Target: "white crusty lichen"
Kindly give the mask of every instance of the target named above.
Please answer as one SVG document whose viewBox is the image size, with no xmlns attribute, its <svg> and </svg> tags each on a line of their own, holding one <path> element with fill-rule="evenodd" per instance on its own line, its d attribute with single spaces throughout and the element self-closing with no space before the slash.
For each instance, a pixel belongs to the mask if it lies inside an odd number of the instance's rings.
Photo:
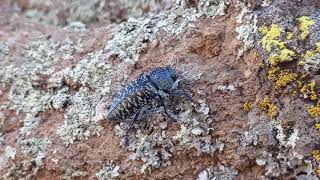
<svg viewBox="0 0 320 180">
<path fill-rule="evenodd" d="M 110 64 L 107 63 L 101 60 L 102 55 L 102 51 L 89 54 L 89 59 L 84 59 L 79 62 L 76 67 L 72 69 L 70 68 L 64 70 L 64 76 L 67 81 L 73 81 L 81 86 L 77 92 L 73 95 L 68 96 L 70 107 L 65 115 L 65 119 L 64 123 L 60 125 L 57 129 L 57 133 L 62 140 L 65 145 L 71 144 L 77 140 L 85 140 L 94 135 L 99 135 L 103 128 L 93 120 L 96 112 L 95 109 L 102 96 L 107 95 L 111 93 L 110 85 L 111 83 L 110 78 L 112 70 Z"/>
<path fill-rule="evenodd" d="M 237 39 L 243 42 L 243 47 L 239 50 L 237 58 L 241 57 L 246 51 L 254 47 L 255 43 L 255 34 L 257 33 L 258 29 L 257 22 L 258 24 L 257 15 L 255 15 L 249 14 L 251 15 L 246 18 L 248 18 L 247 21 L 243 24 L 237 27 L 236 28 L 235 30 L 238 34 Z"/>
<path fill-rule="evenodd" d="M 88 175 L 88 172 L 87 172 L 80 170 L 69 168 L 68 167 L 65 171 L 65 172 L 62 178 L 61 179 L 65 180 L 69 180 L 78 178 L 82 178 Z"/>
<path fill-rule="evenodd" d="M 289 170 L 294 169 L 295 173 L 292 175 L 296 175 L 295 179 L 315 179 L 316 176 L 312 173 L 313 171 L 314 170 L 309 171 L 309 170 L 313 168 L 307 165 L 311 162 L 304 160 L 305 158 L 301 155 L 296 152 L 292 152 L 289 150 L 285 150 L 276 154 L 268 152 L 265 151 L 261 153 L 260 157 L 256 159 L 256 163 L 260 166 L 264 166 L 265 170 L 265 172 L 264 176 L 268 177 L 269 178 L 274 178 L 281 177 L 282 175 L 286 175 L 289 173 L 293 173 Z M 303 178 L 303 176 L 307 177 L 308 178 Z M 308 171 L 304 171 L 304 170 L 308 170 Z M 300 173 L 303 172 L 305 173 Z"/>
<path fill-rule="evenodd" d="M 284 133 L 284 130 L 281 124 L 277 124 L 275 127 L 277 131 L 277 135 L 276 137 L 278 140 L 281 146 L 283 146 L 287 148 L 291 148 L 294 149 L 296 145 L 296 143 L 299 138 L 298 134 L 299 130 L 300 129 L 293 129 L 293 131 L 292 133 L 288 135 Z"/>
<path fill-rule="evenodd" d="M 16 148 L 14 148 L 10 146 L 6 146 L 5 151 L 5 157 L 8 159 L 14 160 L 16 155 Z"/>
<path fill-rule="evenodd" d="M 310 72 L 318 72 L 320 69 L 320 60 L 319 62 L 320 57 L 320 53 L 317 53 L 317 54 L 309 58 L 307 58 L 305 62 L 303 68 L 304 66 L 305 71 Z M 320 43 L 319 46 L 320 48 Z"/>
<path fill-rule="evenodd" d="M 20 144 L 22 144 L 22 151 L 25 156 L 31 158 L 31 160 L 35 162 L 36 166 L 39 167 L 43 166 L 43 158 L 45 158 L 47 153 L 47 149 L 51 146 L 52 142 L 47 138 L 33 138 L 29 139 L 21 140 Z"/>
<path fill-rule="evenodd" d="M 152 41 L 155 37 L 156 33 L 158 29 L 155 25 L 155 20 L 148 18 L 141 18 L 137 19 L 131 18 L 121 24 L 120 24 L 117 30 L 114 34 L 114 38 L 107 42 L 105 49 L 105 51 L 109 53 L 110 56 L 117 55 L 121 59 L 127 62 L 133 62 L 139 60 L 139 55 L 143 50 L 147 48 L 148 42 Z"/>
<path fill-rule="evenodd" d="M 71 97 L 71 106 L 68 111 L 65 115 L 65 119 L 64 123 L 59 126 L 56 131 L 59 136 L 64 144 L 67 145 L 74 143 L 77 140 L 86 140 L 93 135 L 99 135 L 99 133 L 103 128 L 92 120 L 94 116 L 95 111 L 94 107 L 98 102 L 99 98 L 96 96 L 91 94 L 89 88 L 81 88 L 76 94 Z"/>
<path fill-rule="evenodd" d="M 149 1 L 141 0 L 134 0 L 136 1 L 128 0 L 121 0 L 121 3 L 127 11 L 130 17 L 140 17 L 144 15 L 145 14 L 158 14 L 158 13 L 171 7 L 174 5 L 175 1 L 171 0 L 147 0 Z"/>
<path fill-rule="evenodd" d="M 6 56 L 9 54 L 9 48 L 7 44 L 6 43 L 0 42 L 0 63 L 5 60 Z"/>
<path fill-rule="evenodd" d="M 143 173 L 151 171 L 155 168 L 163 167 L 171 164 L 170 159 L 177 149 L 197 149 L 198 155 L 205 154 L 213 155 L 217 151 L 221 152 L 224 148 L 224 144 L 214 139 L 210 134 L 213 129 L 211 127 L 212 120 L 199 112 L 195 113 L 191 111 L 190 103 L 188 102 L 181 103 L 181 100 L 178 106 L 183 110 L 177 118 L 180 125 L 180 130 L 176 132 L 176 135 L 167 135 L 166 129 L 168 126 L 168 122 L 158 113 L 135 125 L 137 128 L 137 132 L 130 134 L 130 140 L 128 150 L 134 152 L 129 155 L 129 160 L 142 160 L 143 164 L 140 168 L 141 172 Z M 122 137 L 124 136 L 125 130 L 121 126 L 116 126 L 116 134 Z M 145 127 L 143 129 L 139 127 Z"/>
<path fill-rule="evenodd" d="M 167 32 L 171 34 L 177 35 L 181 33 L 186 31 L 192 24 L 190 23 L 197 21 L 201 17 L 205 17 L 212 18 L 212 17 L 224 15 L 227 8 L 227 2 L 223 0 L 200 0 L 197 5 L 197 7 L 188 7 L 187 2 L 182 0 L 178 0 L 175 6 L 168 11 L 160 14 L 158 18 L 157 27 L 164 29 Z"/>
<path fill-rule="evenodd" d="M 24 154 L 27 156 L 36 158 L 36 157 L 40 156 L 45 153 L 52 143 L 48 138 L 33 138 L 29 139 L 23 140 L 21 144 L 23 145 L 22 150 L 23 154 Z"/>
<path fill-rule="evenodd" d="M 232 167 L 222 166 L 224 165 L 217 165 L 219 166 L 209 167 L 208 167 L 200 172 L 197 177 L 197 180 L 211 180 L 209 179 L 218 180 L 230 180 L 235 178 L 238 173 L 238 170 Z"/>
<path fill-rule="evenodd" d="M 147 47 L 150 42 L 156 38 L 157 32 L 161 29 L 165 30 L 170 35 L 177 35 L 187 30 L 188 27 L 202 16 L 207 17 L 212 17 L 224 15 L 224 12 L 227 7 L 227 3 L 223 0 L 200 0 L 197 7 L 188 7 L 185 1 L 177 1 L 176 5 L 170 9 L 156 15 L 151 14 L 147 17 L 134 18 L 130 18 L 125 22 L 121 23 L 115 33 L 113 33 L 114 37 L 106 43 L 105 51 L 111 56 L 118 56 L 122 60 L 133 63 L 139 60 L 140 53 L 144 51 Z"/>
<path fill-rule="evenodd" d="M 57 93 L 55 89 L 59 89 L 62 84 L 60 81 L 60 86 L 57 85 L 57 80 L 54 80 L 55 76 L 51 76 L 54 72 L 54 62 L 60 60 L 59 58 L 66 60 L 72 57 L 73 54 L 81 51 L 81 45 L 74 42 L 68 38 L 62 41 L 55 41 L 49 36 L 43 36 L 32 40 L 24 46 L 23 52 L 26 56 L 25 62 L 20 66 L 16 66 L 10 65 L 0 70 L 1 78 L 0 83 L 4 86 L 10 83 L 10 89 L 8 95 L 10 102 L 7 106 L 1 108 L 6 108 L 11 110 L 15 110 L 17 114 L 21 113 L 25 113 L 25 117 L 20 120 L 24 123 L 20 129 L 19 138 L 24 139 L 26 135 L 30 134 L 33 128 L 37 127 L 42 120 L 38 117 L 39 113 L 51 108 L 52 108 L 51 103 L 54 96 Z M 58 100 L 65 101 L 66 97 L 55 97 L 52 104 L 57 108 L 61 108 L 61 102 Z M 50 81 L 47 82 L 46 77 L 50 77 L 51 75 Z M 47 87 L 47 90 L 43 88 L 45 83 Z"/>
<path fill-rule="evenodd" d="M 120 166 L 115 165 L 113 162 L 114 161 L 110 161 L 106 162 L 102 169 L 101 169 L 96 173 L 96 177 L 100 180 L 116 179 L 120 174 L 121 173 Z"/>
</svg>

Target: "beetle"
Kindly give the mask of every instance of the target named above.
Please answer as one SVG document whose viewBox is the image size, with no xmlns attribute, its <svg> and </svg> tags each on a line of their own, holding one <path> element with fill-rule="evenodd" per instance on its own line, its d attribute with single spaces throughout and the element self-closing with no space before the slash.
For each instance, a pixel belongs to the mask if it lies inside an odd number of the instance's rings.
<svg viewBox="0 0 320 180">
<path fill-rule="evenodd" d="M 182 96 L 186 97 L 189 101 L 193 102 L 191 95 L 182 90 L 177 89 L 177 85 L 179 81 L 178 76 L 176 72 L 173 68 L 169 66 L 163 67 L 158 67 L 151 69 L 149 73 L 139 75 L 138 78 L 130 83 L 120 91 L 120 93 L 113 99 L 110 107 L 107 113 L 107 118 L 111 121 L 126 122 L 130 122 L 129 128 L 127 130 L 125 136 L 125 145 L 128 145 L 129 142 L 128 137 L 128 132 L 132 127 L 140 118 L 141 113 L 151 107 L 155 101 L 159 102 L 161 107 L 163 107 L 165 115 L 171 120 L 175 119 L 168 113 L 166 105 L 164 100 L 166 95 L 178 96 Z"/>
</svg>

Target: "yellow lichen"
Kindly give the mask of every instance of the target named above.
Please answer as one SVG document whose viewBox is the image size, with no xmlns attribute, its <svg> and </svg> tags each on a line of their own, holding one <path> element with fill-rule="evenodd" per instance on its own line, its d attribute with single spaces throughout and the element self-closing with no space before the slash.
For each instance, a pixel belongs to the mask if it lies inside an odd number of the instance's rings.
<svg viewBox="0 0 320 180">
<path fill-rule="evenodd" d="M 279 79 L 276 82 L 276 88 L 282 88 L 286 87 L 289 83 L 295 80 L 297 76 L 296 73 L 291 73 L 283 71 L 283 73 L 282 71 L 279 75 Z"/>
<path fill-rule="evenodd" d="M 280 68 L 278 67 L 271 67 L 269 71 L 268 72 L 268 79 L 272 81 L 277 89 L 280 89 L 285 87 L 291 82 L 295 80 L 296 80 L 297 74 L 295 73 L 290 72 L 290 70 L 280 70 Z"/>
<path fill-rule="evenodd" d="M 315 56 L 316 54 L 320 53 L 320 42 L 319 42 L 317 43 L 316 44 L 316 49 L 307 51 L 305 55 L 304 56 L 305 61 L 306 60 L 311 58 Z"/>
<path fill-rule="evenodd" d="M 291 61 L 293 56 L 295 55 L 295 52 L 288 49 L 282 49 L 280 53 L 281 54 L 271 54 L 269 58 L 270 64 L 274 66 L 278 64 L 279 63 L 284 62 Z"/>
<path fill-rule="evenodd" d="M 320 122 L 316 124 L 315 127 L 317 130 L 320 130 Z"/>
<path fill-rule="evenodd" d="M 276 81 L 278 78 L 278 74 L 280 70 L 280 68 L 278 67 L 271 67 L 269 71 L 268 72 L 268 79 L 272 81 Z"/>
<path fill-rule="evenodd" d="M 312 58 L 318 54 L 320 53 L 320 42 L 316 43 L 316 48 L 312 50 L 307 51 L 306 54 L 302 55 L 303 57 L 304 58 L 300 61 L 299 61 L 298 65 L 304 65 L 307 60 Z"/>
<path fill-rule="evenodd" d="M 311 100 L 317 100 L 317 98 L 318 100 L 317 95 L 315 91 L 315 85 L 316 85 L 315 81 L 313 81 L 309 84 L 308 84 L 310 88 L 309 96 Z"/>
<path fill-rule="evenodd" d="M 265 64 L 266 63 L 263 62 L 259 63 L 259 67 L 262 68 L 266 67 L 265 66 Z"/>
<path fill-rule="evenodd" d="M 277 116 L 278 113 L 276 105 L 272 104 L 268 98 L 265 98 L 260 104 L 259 106 L 262 111 L 266 112 L 269 117 L 272 118 L 276 116 Z"/>
<path fill-rule="evenodd" d="M 317 159 L 315 160 L 320 161 L 320 154 L 319 150 L 312 150 L 312 152 L 311 152 L 314 159 Z"/>
<path fill-rule="evenodd" d="M 318 99 L 318 96 L 315 90 L 315 89 L 316 84 L 315 81 L 310 82 L 312 83 L 306 84 L 301 83 L 303 82 L 297 81 L 299 86 L 298 87 L 300 90 L 300 94 L 301 92 L 304 96 L 309 98 L 309 99 L 314 101 Z"/>
<path fill-rule="evenodd" d="M 276 46 L 280 48 L 280 49 L 284 49 L 285 47 L 285 46 L 284 42 L 280 41 L 279 38 L 281 34 L 283 31 L 283 29 L 279 26 L 275 24 L 272 24 L 270 29 L 269 29 L 266 27 L 261 27 L 259 30 L 260 32 L 264 34 L 264 36 L 261 41 L 262 47 L 268 51 L 269 53 L 274 45 L 275 46 Z"/>
<path fill-rule="evenodd" d="M 303 85 L 300 89 L 300 92 L 303 93 L 307 90 L 307 85 Z"/>
<path fill-rule="evenodd" d="M 282 28 L 276 24 L 272 24 L 269 30 L 267 27 L 262 27 L 260 28 L 260 32 L 264 35 L 261 41 L 262 46 L 267 52 L 271 52 L 272 48 L 278 48 L 279 52 L 280 53 L 277 53 L 273 52 L 269 57 L 269 61 L 272 66 L 274 66 L 278 64 L 279 63 L 284 62 L 291 61 L 293 57 L 295 54 L 295 52 L 291 50 L 286 47 L 284 42 L 280 40 L 280 36 L 282 32 L 284 32 Z"/>
<path fill-rule="evenodd" d="M 248 101 L 246 101 L 243 106 L 244 110 L 247 112 L 249 112 L 252 108 L 252 102 Z"/>
<path fill-rule="evenodd" d="M 309 111 L 310 116 L 314 118 L 319 116 L 320 114 L 320 105 L 319 104 L 316 106 L 312 106 L 308 108 L 308 113 Z"/>
<path fill-rule="evenodd" d="M 317 168 L 315 171 L 318 176 L 320 176 L 320 168 Z"/>
<path fill-rule="evenodd" d="M 288 32 L 286 38 L 287 40 L 291 40 L 293 37 L 293 33 L 292 32 Z"/>
<path fill-rule="evenodd" d="M 306 16 L 303 16 L 298 19 L 300 22 L 299 30 L 301 31 L 301 35 L 300 36 L 303 41 L 308 35 L 309 33 L 309 26 L 313 25 L 314 23 L 315 25 L 315 21 Z"/>
</svg>

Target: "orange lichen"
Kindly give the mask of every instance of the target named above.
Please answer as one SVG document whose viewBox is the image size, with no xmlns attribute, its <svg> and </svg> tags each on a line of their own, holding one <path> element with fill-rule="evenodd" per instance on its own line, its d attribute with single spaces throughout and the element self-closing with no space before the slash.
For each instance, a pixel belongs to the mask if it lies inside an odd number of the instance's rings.
<svg viewBox="0 0 320 180">
<path fill-rule="evenodd" d="M 246 101 L 243 106 L 244 110 L 247 112 L 249 112 L 252 108 L 252 102 L 248 101 Z"/>
<path fill-rule="evenodd" d="M 320 114 L 320 105 L 319 104 L 316 106 L 312 106 L 308 108 L 308 113 L 309 111 L 310 116 L 314 118 L 319 116 Z"/>
<path fill-rule="evenodd" d="M 269 71 L 268 72 L 268 79 L 272 81 L 277 89 L 280 89 L 285 87 L 291 82 L 295 80 L 296 80 L 297 74 L 295 73 L 290 72 L 290 70 L 280 70 L 280 68 L 278 67 L 271 67 Z"/>
<path fill-rule="evenodd" d="M 312 82 L 308 84 L 304 84 L 300 81 L 296 81 L 298 82 L 298 87 L 300 91 L 300 93 L 301 93 L 311 100 L 315 101 L 316 100 L 318 99 L 318 96 L 315 90 L 316 83 L 314 82 L 316 81 L 312 81 Z"/>
<path fill-rule="evenodd" d="M 315 81 L 313 81 L 309 84 L 308 85 L 310 88 L 309 96 L 311 100 L 317 100 L 317 98 L 318 100 L 317 95 L 315 91 L 315 85 L 316 85 Z"/>
<path fill-rule="evenodd" d="M 315 160 L 320 161 L 320 154 L 319 150 L 312 150 L 312 152 L 311 152 L 314 159 L 317 159 Z"/>
<path fill-rule="evenodd" d="M 276 116 L 277 116 L 278 113 L 276 105 L 272 104 L 268 98 L 265 98 L 260 104 L 259 106 L 262 111 L 266 112 L 269 117 L 272 118 Z"/>
</svg>

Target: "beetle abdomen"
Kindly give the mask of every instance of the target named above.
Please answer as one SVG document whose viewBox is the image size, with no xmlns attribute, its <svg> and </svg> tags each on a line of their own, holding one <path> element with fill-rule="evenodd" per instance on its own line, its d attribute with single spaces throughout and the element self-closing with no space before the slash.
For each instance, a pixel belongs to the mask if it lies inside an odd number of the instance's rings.
<svg viewBox="0 0 320 180">
<path fill-rule="evenodd" d="M 135 114 L 143 107 L 151 103 L 154 99 L 156 95 L 156 90 L 149 81 L 144 75 L 142 75 L 135 81 L 134 81 L 124 88 L 124 89 L 117 98 L 117 100 L 111 105 L 110 110 L 107 116 L 109 120 L 116 120 L 120 121 L 131 117 Z"/>
</svg>

